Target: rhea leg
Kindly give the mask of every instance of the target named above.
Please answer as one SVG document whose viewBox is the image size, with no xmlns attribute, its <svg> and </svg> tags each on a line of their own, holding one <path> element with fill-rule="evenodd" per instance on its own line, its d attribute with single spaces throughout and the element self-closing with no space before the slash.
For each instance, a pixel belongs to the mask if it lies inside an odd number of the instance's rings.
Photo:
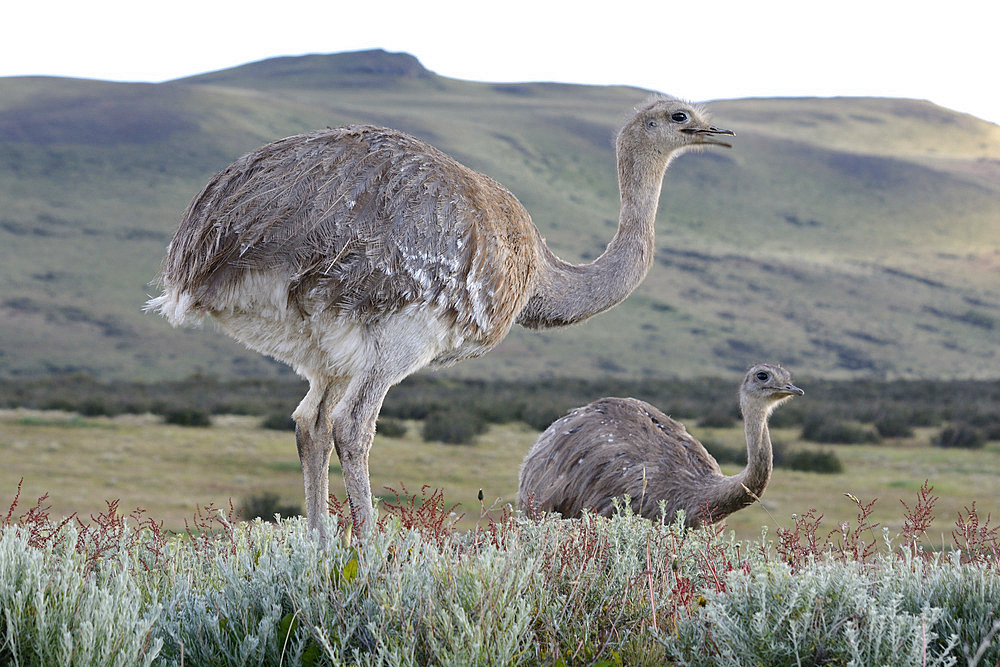
<svg viewBox="0 0 1000 667">
<path fill-rule="evenodd" d="M 319 531 L 321 540 L 325 542 L 326 534 L 323 521 L 328 514 L 329 488 L 329 466 L 333 445 L 333 412 L 346 387 L 346 381 L 323 378 L 310 378 L 310 389 L 293 414 L 296 425 L 296 443 L 303 472 L 306 512 L 309 529 Z"/>
<path fill-rule="evenodd" d="M 355 533 L 360 535 L 370 531 L 373 527 L 372 499 L 369 472 L 369 455 L 374 438 L 377 418 L 386 394 L 391 384 L 373 376 L 354 378 L 333 413 L 333 431 L 335 447 L 341 464 L 347 494 L 351 509 Z"/>
</svg>

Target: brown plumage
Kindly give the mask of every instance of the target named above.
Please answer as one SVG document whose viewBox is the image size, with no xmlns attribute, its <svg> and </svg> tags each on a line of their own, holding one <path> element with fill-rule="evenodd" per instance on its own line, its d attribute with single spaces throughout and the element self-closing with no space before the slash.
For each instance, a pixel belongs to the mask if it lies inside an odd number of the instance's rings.
<svg viewBox="0 0 1000 667">
<path fill-rule="evenodd" d="M 716 460 L 686 431 L 685 427 L 648 403 L 632 398 L 603 398 L 567 414 L 543 432 L 526 457 L 521 468 L 518 503 L 524 512 L 556 512 L 567 518 L 579 516 L 584 509 L 608 517 L 614 513 L 613 499 L 628 495 L 633 512 L 650 519 L 660 519 L 662 502 L 669 522 L 679 509 L 685 511 L 685 525 L 692 526 L 714 522 L 750 504 L 763 493 L 772 473 L 772 449 L 767 423 L 771 411 L 790 397 L 805 393 L 792 383 L 790 374 L 778 365 L 756 364 L 748 370 L 738 392 L 748 447 L 748 463 L 742 472 L 732 477 L 723 475 Z"/>
<path fill-rule="evenodd" d="M 642 280 L 652 261 L 653 225 L 663 175 L 671 158 L 691 145 L 726 144 L 717 137 L 733 133 L 710 126 L 701 111 L 673 98 L 657 97 L 636 111 L 618 135 L 617 147 L 622 207 L 618 232 L 602 256 L 585 267 L 566 264 L 551 254 L 527 212 L 507 189 L 414 137 L 387 128 L 353 126 L 298 135 L 268 144 L 241 158 L 213 178 L 189 206 L 167 252 L 162 268 L 163 295 L 148 302 L 176 325 L 211 315 L 228 333 L 251 348 L 287 363 L 309 381 L 310 389 L 294 414 L 310 527 L 324 533 L 321 518 L 327 514 L 329 460 L 334 447 L 339 455 L 355 524 L 369 525 L 372 506 L 367 464 L 377 416 L 388 388 L 419 369 L 481 355 L 499 343 L 515 321 L 532 328 L 577 323 L 620 302 Z"/>
</svg>

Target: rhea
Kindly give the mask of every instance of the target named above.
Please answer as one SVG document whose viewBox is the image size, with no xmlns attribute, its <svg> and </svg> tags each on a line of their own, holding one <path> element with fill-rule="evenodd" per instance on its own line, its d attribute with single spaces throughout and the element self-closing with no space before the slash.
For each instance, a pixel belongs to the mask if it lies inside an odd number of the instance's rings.
<svg viewBox="0 0 1000 667">
<path fill-rule="evenodd" d="M 771 477 L 773 461 L 768 422 L 771 411 L 791 397 L 804 395 L 803 390 L 792 384 L 790 373 L 778 365 L 759 363 L 749 368 L 739 389 L 739 404 L 742 411 L 747 448 L 747 465 L 740 473 L 727 477 L 707 450 L 679 423 L 646 402 L 632 398 L 604 398 L 577 409 L 554 422 L 537 440 L 524 460 L 520 473 L 518 504 L 525 513 L 556 512 L 566 518 L 579 516 L 585 510 L 609 517 L 615 512 L 614 501 L 628 495 L 631 510 L 645 518 L 673 520 L 677 512 L 683 509 L 685 526 L 695 527 L 705 523 L 713 523 L 753 503 L 763 493 Z"/>
<path fill-rule="evenodd" d="M 720 138 L 733 132 L 712 127 L 702 109 L 670 97 L 656 96 L 635 111 L 620 130 L 616 143 L 621 209 L 618 230 L 602 255 L 588 265 L 572 265 L 552 254 L 525 209 L 509 190 L 420 140 L 396 130 L 363 125 L 309 132 L 269 143 L 239 159 L 211 179 L 189 205 L 164 257 L 159 279 L 164 292 L 146 304 L 175 324 L 196 323 L 209 314 L 226 332 L 250 348 L 288 364 L 309 382 L 308 392 L 293 413 L 303 477 L 308 525 L 325 539 L 331 452 L 338 453 L 355 528 L 369 529 L 373 512 L 368 463 L 378 414 L 388 389 L 415 371 L 482 355 L 500 343 L 515 322 L 533 329 L 578 323 L 621 302 L 641 281 L 653 262 L 654 221 L 664 173 L 671 159 L 691 146 L 730 145 Z"/>
</svg>

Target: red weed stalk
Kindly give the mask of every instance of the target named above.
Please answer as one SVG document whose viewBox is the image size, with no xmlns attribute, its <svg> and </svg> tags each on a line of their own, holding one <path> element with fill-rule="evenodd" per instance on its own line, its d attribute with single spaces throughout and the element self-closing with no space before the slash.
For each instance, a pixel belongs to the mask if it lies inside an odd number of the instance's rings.
<svg viewBox="0 0 1000 667">
<path fill-rule="evenodd" d="M 991 515 L 987 515 L 985 522 L 981 523 L 974 500 L 970 507 L 965 507 L 965 516 L 960 510 L 956 523 L 956 527 L 952 532 L 952 538 L 955 545 L 961 552 L 962 562 L 967 563 L 994 570 L 1000 573 L 1000 537 L 998 533 L 1000 526 L 990 526 L 991 520 Z"/>
<path fill-rule="evenodd" d="M 878 499 L 876 498 L 865 504 L 851 494 L 845 494 L 858 505 L 857 524 L 853 530 L 848 522 L 840 523 L 839 530 L 831 531 L 830 535 L 840 534 L 841 540 L 839 544 L 833 544 L 834 552 L 839 552 L 841 561 L 852 561 L 867 564 L 876 553 L 878 542 L 874 531 L 880 524 L 876 522 L 871 522 L 870 518 Z M 871 542 L 866 542 L 866 532 L 872 537 Z"/>
<path fill-rule="evenodd" d="M 912 508 L 900 498 L 900 502 L 904 508 L 904 522 L 901 533 L 904 548 L 908 549 L 913 556 L 918 556 L 925 560 L 929 560 L 932 556 L 930 552 L 926 551 L 919 545 L 919 541 L 922 537 L 927 535 L 927 530 L 934 519 L 933 508 L 939 497 L 932 495 L 933 487 L 929 485 L 929 481 L 925 480 L 918 493 L 917 499 Z"/>
<path fill-rule="evenodd" d="M 778 528 L 776 532 L 778 539 L 775 549 L 795 571 L 801 568 L 808 559 L 818 556 L 822 551 L 817 536 L 817 532 L 823 518 L 823 514 L 817 514 L 816 508 L 810 508 L 804 515 L 793 515 L 794 525 L 793 529 Z"/>
<path fill-rule="evenodd" d="M 389 487 L 384 487 L 395 495 L 395 503 L 389 501 L 384 503 L 388 514 L 396 515 L 405 528 L 417 530 L 425 537 L 436 543 L 438 547 L 442 547 L 453 539 L 455 525 L 463 518 L 464 514 L 455 516 L 454 511 L 460 504 L 446 508 L 443 489 L 437 488 L 428 495 L 429 485 L 422 485 L 421 490 L 421 502 L 417 504 L 417 496 L 408 494 L 404 485 L 400 483 L 401 492 Z M 385 520 L 385 515 L 380 522 Z"/>
<path fill-rule="evenodd" d="M 222 510 L 211 503 L 205 506 L 196 506 L 191 522 L 185 519 L 185 532 L 190 539 L 196 553 L 207 556 L 224 552 L 235 556 L 237 548 L 236 530 L 239 520 L 239 510 L 235 508 L 231 499 L 229 499 L 229 507 L 223 518 Z"/>
</svg>

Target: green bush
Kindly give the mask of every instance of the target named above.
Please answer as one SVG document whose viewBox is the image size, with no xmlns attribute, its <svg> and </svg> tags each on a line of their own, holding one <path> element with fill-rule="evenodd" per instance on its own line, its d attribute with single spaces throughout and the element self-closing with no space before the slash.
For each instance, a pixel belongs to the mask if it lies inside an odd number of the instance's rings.
<svg viewBox="0 0 1000 667">
<path fill-rule="evenodd" d="M 945 448 L 954 448 L 977 449 L 981 448 L 985 445 L 986 439 L 980 430 L 963 423 L 956 423 L 944 427 L 933 441 L 934 446 Z"/>
<path fill-rule="evenodd" d="M 296 428 L 296 424 L 290 413 L 275 412 L 270 414 L 262 420 L 261 427 L 265 429 L 285 431 L 294 431 Z"/>
<path fill-rule="evenodd" d="M 565 402 L 549 398 L 538 397 L 536 400 L 528 402 L 523 408 L 521 415 L 521 420 L 536 431 L 544 431 L 554 422 L 569 412 L 570 408 Z"/>
<path fill-rule="evenodd" d="M 708 452 L 721 464 L 727 463 L 745 465 L 747 461 L 747 454 L 746 447 L 733 447 L 710 440 L 706 440 L 701 442 Z"/>
<path fill-rule="evenodd" d="M 38 405 L 39 408 L 45 410 L 56 410 L 69 412 L 73 412 L 77 410 L 77 403 L 65 397 L 54 396 L 47 398 Z M 12 403 L 11 408 L 19 404 L 16 403 Z"/>
<path fill-rule="evenodd" d="M 793 402 L 784 406 L 779 410 L 773 412 L 769 420 L 769 424 L 772 429 L 785 428 L 789 428 L 802 425 L 806 413 L 800 402 Z"/>
<path fill-rule="evenodd" d="M 733 447 L 710 440 L 702 443 L 710 454 L 721 464 L 730 464 L 747 465 L 747 451 L 745 446 Z M 785 467 L 786 457 L 786 445 L 781 441 L 775 439 L 772 443 L 772 459 L 774 467 Z"/>
<path fill-rule="evenodd" d="M 384 417 L 380 416 L 377 421 L 377 425 L 376 432 L 386 437 L 395 438 L 399 438 L 405 436 L 407 432 L 406 424 L 402 421 L 391 417 Z"/>
<path fill-rule="evenodd" d="M 81 415 L 90 417 L 97 416 L 113 416 L 119 412 L 105 400 L 102 398 L 91 398 L 84 401 L 78 406 L 77 410 Z"/>
<path fill-rule="evenodd" d="M 817 413 L 813 413 L 804 420 L 801 437 L 805 440 L 835 444 L 858 444 L 879 442 L 880 438 L 877 433 L 868 430 L 858 424 L 833 418 Z"/>
<path fill-rule="evenodd" d="M 470 444 L 477 435 L 485 431 L 487 424 L 479 415 L 455 408 L 432 411 L 424 421 L 422 436 L 425 441 L 437 441 L 449 444 Z"/>
<path fill-rule="evenodd" d="M 830 474 L 835 474 L 843 472 L 843 465 L 836 453 L 831 451 L 801 450 L 785 454 L 782 467 L 794 470 Z"/>
<path fill-rule="evenodd" d="M 901 438 L 912 437 L 913 433 L 914 417 L 911 411 L 897 410 L 884 411 L 874 422 L 875 429 L 882 438 Z"/>
<path fill-rule="evenodd" d="M 175 408 L 166 410 L 163 414 L 164 423 L 176 425 L 194 427 L 203 427 L 211 425 L 211 417 L 207 412 L 196 408 Z"/>
<path fill-rule="evenodd" d="M 737 407 L 729 408 L 718 407 L 699 417 L 698 424 L 704 428 L 731 428 L 737 421 L 739 417 L 739 411 Z"/>
<path fill-rule="evenodd" d="M 997 421 L 990 424 L 986 425 L 983 431 L 984 436 L 987 440 L 994 441 L 1000 441 L 1000 421 Z"/>
</svg>

